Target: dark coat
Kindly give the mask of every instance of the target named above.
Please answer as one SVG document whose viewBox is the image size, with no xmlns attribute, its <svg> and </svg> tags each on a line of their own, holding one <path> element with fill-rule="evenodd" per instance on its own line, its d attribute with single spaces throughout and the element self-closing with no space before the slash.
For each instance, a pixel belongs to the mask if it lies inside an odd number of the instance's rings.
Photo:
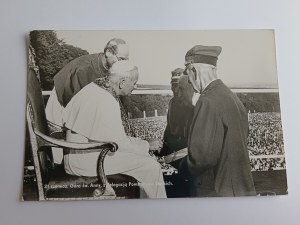
<svg viewBox="0 0 300 225">
<path fill-rule="evenodd" d="M 192 196 L 235 196 L 254 195 L 256 194 L 251 173 L 249 155 L 247 147 L 248 127 L 248 115 L 246 109 L 236 95 L 219 79 L 210 83 L 204 90 L 196 104 L 188 144 L 188 156 L 183 159 L 181 163 L 181 172 L 186 171 L 192 181 L 192 188 L 191 192 Z"/>
<path fill-rule="evenodd" d="M 105 77 L 108 73 L 103 64 L 100 57 L 103 57 L 103 53 L 99 53 L 101 54 L 96 54 L 84 55 L 77 58 L 70 62 L 61 69 L 54 77 L 54 84 L 58 99 L 58 100 L 63 107 L 65 107 L 74 95 L 80 91 L 84 87 L 88 84 L 94 81 L 98 78 Z"/>
<path fill-rule="evenodd" d="M 193 116 L 193 106 L 191 105 L 190 107 L 182 104 L 180 99 L 176 98 L 172 98 L 169 103 L 169 106 L 167 118 L 167 125 L 165 130 L 163 139 L 164 141 L 162 150 L 160 152 L 160 156 L 165 156 L 182 149 L 187 147 L 188 136 L 189 134 L 190 126 Z"/>
</svg>

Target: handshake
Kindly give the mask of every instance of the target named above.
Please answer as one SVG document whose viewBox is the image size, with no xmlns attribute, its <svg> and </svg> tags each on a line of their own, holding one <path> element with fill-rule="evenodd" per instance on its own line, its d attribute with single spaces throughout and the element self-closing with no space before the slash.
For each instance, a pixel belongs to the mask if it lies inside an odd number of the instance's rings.
<svg viewBox="0 0 300 225">
<path fill-rule="evenodd" d="M 158 153 L 160 152 L 163 146 L 163 141 L 161 140 L 155 139 L 151 139 L 153 140 L 148 140 L 150 147 L 149 146 L 149 151 L 152 151 Z"/>
<path fill-rule="evenodd" d="M 176 151 L 168 155 L 164 156 L 159 159 L 160 162 L 169 163 L 175 161 L 184 157 L 187 156 L 188 152 L 188 150 L 187 148 L 183 148 L 183 149 Z M 149 144 L 150 144 L 149 151 L 150 152 L 151 152 L 155 155 L 159 155 L 160 152 L 163 146 L 163 141 L 155 139 L 153 140 L 148 140 Z"/>
</svg>

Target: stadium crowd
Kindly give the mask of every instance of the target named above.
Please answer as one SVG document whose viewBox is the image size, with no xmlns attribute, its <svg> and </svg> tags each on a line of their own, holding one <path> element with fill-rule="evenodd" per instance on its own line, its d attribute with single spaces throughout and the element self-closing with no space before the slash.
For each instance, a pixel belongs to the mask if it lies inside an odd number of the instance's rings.
<svg viewBox="0 0 300 225">
<path fill-rule="evenodd" d="M 250 151 L 250 155 L 282 155 L 284 154 L 282 129 L 280 116 L 279 113 L 253 113 L 249 115 L 249 127 L 248 146 Z"/>
<path fill-rule="evenodd" d="M 263 171 L 274 170 L 285 169 L 286 167 L 285 159 L 283 158 L 250 158 L 251 170 L 254 171 Z"/>
<path fill-rule="evenodd" d="M 167 123 L 167 119 L 166 116 L 162 116 L 158 117 L 149 117 L 145 118 L 133 119 L 131 121 L 132 126 L 135 132 L 136 136 L 142 139 L 147 140 L 157 139 L 162 140 L 163 138 L 164 131 L 166 127 Z"/>
<path fill-rule="evenodd" d="M 249 116 L 249 130 L 248 143 L 251 167 L 253 171 L 265 171 L 270 170 L 285 169 L 285 159 L 282 157 L 276 158 L 276 156 L 284 156 L 283 139 L 281 121 L 279 113 L 250 113 Z M 145 140 L 157 139 L 162 140 L 167 121 L 165 116 L 161 116 L 159 117 L 151 117 L 135 119 L 131 119 L 132 126 L 135 131 L 137 137 L 139 137 Z M 271 158 L 264 158 L 263 156 L 271 156 Z M 254 156 L 262 156 L 262 157 L 257 158 Z M 270 155 L 276 155 L 273 157 Z"/>
</svg>

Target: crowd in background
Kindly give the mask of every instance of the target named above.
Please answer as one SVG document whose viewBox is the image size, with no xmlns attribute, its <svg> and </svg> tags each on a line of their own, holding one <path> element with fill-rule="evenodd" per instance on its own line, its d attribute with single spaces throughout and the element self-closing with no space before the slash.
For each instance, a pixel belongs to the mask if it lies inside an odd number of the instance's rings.
<svg viewBox="0 0 300 225">
<path fill-rule="evenodd" d="M 276 156 L 283 156 L 284 154 L 283 139 L 281 121 L 279 113 L 250 113 L 249 116 L 249 128 L 248 145 L 250 158 L 251 168 L 254 171 L 265 171 L 270 170 L 285 169 L 285 159 L 282 157 L 276 158 Z M 136 136 L 141 138 L 145 140 L 157 139 L 162 140 L 167 121 L 165 116 L 158 117 L 151 117 L 136 119 L 132 119 L 131 121 L 133 128 L 135 131 Z M 251 156 L 271 156 L 270 158 L 265 158 L 261 157 L 257 158 Z M 273 157 L 271 155 L 275 155 Z"/>
<path fill-rule="evenodd" d="M 253 113 L 249 115 L 249 127 L 248 146 L 250 150 L 250 155 L 284 155 L 283 138 L 281 121 L 279 113 Z"/>
<path fill-rule="evenodd" d="M 162 116 L 158 117 L 151 117 L 136 119 L 132 119 L 131 122 L 136 135 L 136 136 L 142 138 L 140 139 L 148 140 L 157 139 L 162 140 L 163 138 L 164 131 L 166 127 L 167 123 L 167 119 L 166 116 Z"/>
<path fill-rule="evenodd" d="M 250 158 L 251 170 L 254 171 L 261 171 L 276 170 L 285 169 L 286 167 L 285 158 Z"/>
</svg>

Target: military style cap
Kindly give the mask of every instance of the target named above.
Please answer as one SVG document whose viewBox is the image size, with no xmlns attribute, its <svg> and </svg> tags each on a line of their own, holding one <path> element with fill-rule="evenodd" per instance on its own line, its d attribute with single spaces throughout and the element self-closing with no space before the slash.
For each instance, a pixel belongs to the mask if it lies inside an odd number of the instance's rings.
<svg viewBox="0 0 300 225">
<path fill-rule="evenodd" d="M 186 62 L 197 63 L 201 63 L 210 64 L 216 66 L 218 57 L 222 50 L 223 49 L 219 46 L 210 46 L 196 45 L 187 52 L 185 56 L 185 60 Z"/>
<path fill-rule="evenodd" d="M 178 68 L 177 68 L 171 72 L 173 78 L 173 76 L 179 76 L 183 73 L 184 69 Z"/>
</svg>

